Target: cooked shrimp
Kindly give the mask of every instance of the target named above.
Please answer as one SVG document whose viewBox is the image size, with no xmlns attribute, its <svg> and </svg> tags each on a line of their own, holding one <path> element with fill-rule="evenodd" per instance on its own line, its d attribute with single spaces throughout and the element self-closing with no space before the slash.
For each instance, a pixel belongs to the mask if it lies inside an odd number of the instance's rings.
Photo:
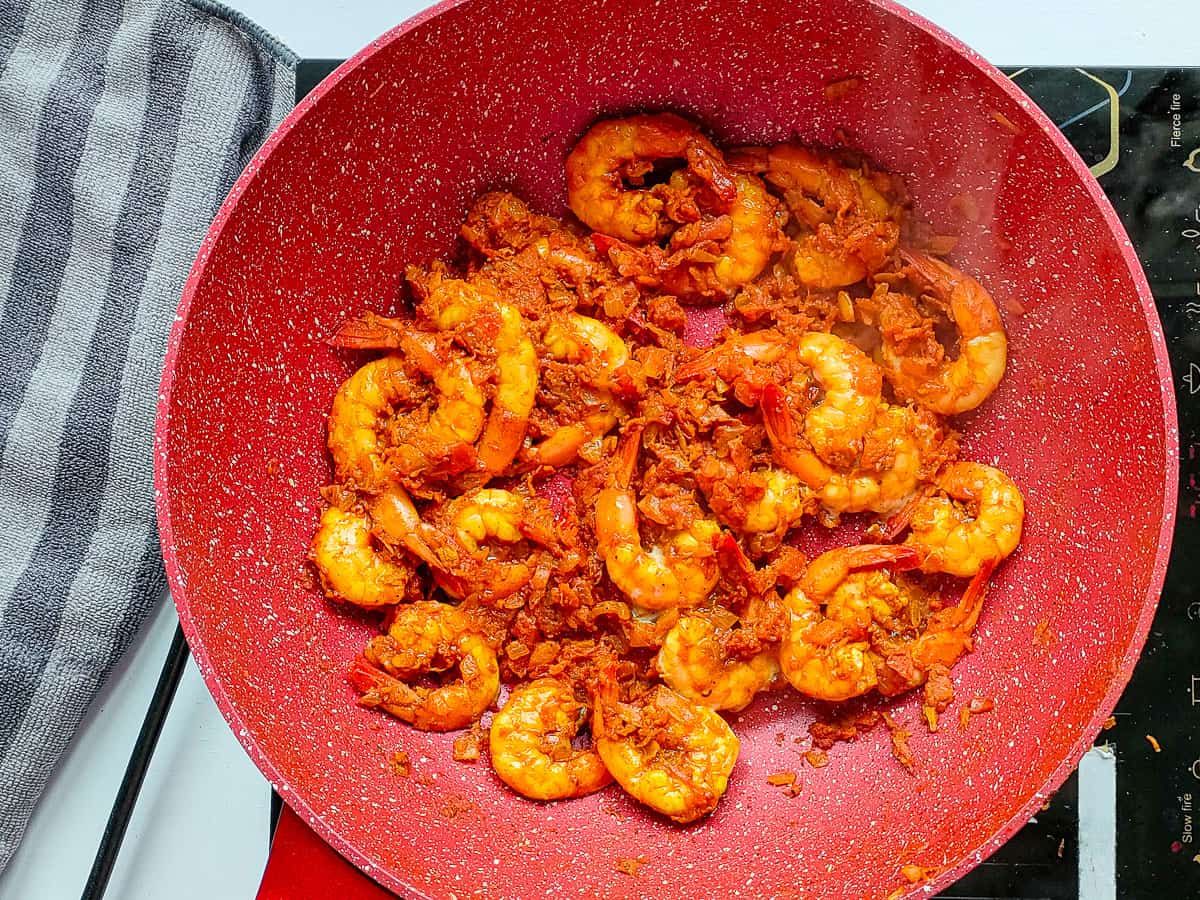
<svg viewBox="0 0 1200 900">
<path fill-rule="evenodd" d="M 710 813 L 724 793 L 739 750 L 739 740 L 722 717 L 712 709 L 692 702 L 662 684 L 650 690 L 637 704 L 620 703 L 615 676 L 601 677 L 594 686 L 593 730 L 596 748 L 608 769 L 623 789 L 638 801 L 679 823 L 689 823 Z"/>
<path fill-rule="evenodd" d="M 517 308 L 503 301 L 495 287 L 485 280 L 470 281 L 444 277 L 435 270 L 428 278 L 415 281 L 424 294 L 421 308 L 439 330 L 452 330 L 462 326 L 473 326 L 487 335 L 491 344 L 486 350 L 494 353 L 496 362 L 495 393 L 478 448 L 479 465 L 484 473 L 493 475 L 505 470 L 523 443 L 529 417 L 535 403 L 538 379 L 537 357 L 533 343 L 527 333 L 525 320 Z M 478 328 L 482 321 L 488 322 L 488 328 Z"/>
<path fill-rule="evenodd" d="M 732 378 L 747 367 L 752 365 L 777 363 L 787 355 L 789 345 L 786 337 L 780 331 L 768 330 L 730 336 L 719 344 L 697 355 L 677 368 L 674 374 L 676 382 L 685 382 L 698 378 L 710 376 L 715 373 L 725 378 Z"/>
<path fill-rule="evenodd" d="M 924 684 L 930 710 L 947 708 L 949 669 L 972 651 L 990 576 L 1022 537 L 1024 500 L 1006 474 L 963 461 L 947 416 L 975 407 L 996 388 L 1006 368 L 1006 336 L 995 305 L 980 283 L 933 257 L 899 245 L 909 203 L 903 183 L 853 152 L 784 145 L 721 151 L 693 124 L 671 114 L 647 114 L 593 123 L 566 159 L 568 221 L 538 213 L 508 192 L 479 196 L 462 227 L 461 267 L 437 261 L 405 270 L 413 311 L 394 319 L 366 312 L 344 323 L 330 344 L 385 353 L 342 384 L 328 426 L 335 473 L 309 554 L 329 598 L 381 611 L 384 633 L 368 642 L 348 675 L 362 702 L 426 729 L 458 729 L 497 709 L 501 678 L 511 692 L 489 725 L 490 758 L 499 778 L 519 795 L 551 801 L 589 794 L 615 779 L 634 799 L 676 822 L 691 823 L 714 811 L 727 786 L 740 746 L 721 712 L 742 710 L 780 681 L 820 703 L 840 703 L 875 691 L 887 698 Z M 888 543 L 843 547 L 809 558 L 790 540 L 809 516 L 831 530 L 841 515 L 866 512 L 892 517 L 869 531 Z M 949 586 L 957 575 L 972 577 L 956 606 Z M 475 759 L 479 726 L 455 758 Z M 730 309 L 687 310 L 688 302 L 728 302 Z"/>
<path fill-rule="evenodd" d="M 681 617 L 668 632 L 656 658 L 656 669 L 668 686 L 690 700 L 715 709 L 740 710 L 749 704 L 755 695 L 772 683 L 779 671 L 775 652 L 766 649 L 746 659 L 730 658 L 721 632 L 711 618 L 700 615 L 687 615 Z"/>
<path fill-rule="evenodd" d="M 775 468 L 763 470 L 759 483 L 763 489 L 760 496 L 744 505 L 745 517 L 741 522 L 742 528 L 751 533 L 779 532 L 796 525 L 811 506 L 811 494 L 803 483 L 786 472 Z"/>
<path fill-rule="evenodd" d="M 733 179 L 738 191 L 729 212 L 730 234 L 721 247 L 718 260 L 712 264 L 712 275 L 716 282 L 715 288 L 695 291 L 703 295 L 726 295 L 757 277 L 765 268 L 774 253 L 781 248 L 783 235 L 778 223 L 779 215 L 778 205 L 757 178 L 736 174 Z"/>
<path fill-rule="evenodd" d="M 1006 369 L 1007 339 L 997 307 L 989 294 L 976 280 L 939 259 L 924 253 L 902 249 L 901 254 L 908 271 L 959 332 L 958 357 L 949 361 L 940 345 L 914 355 L 910 351 L 911 311 L 892 329 L 883 322 L 881 356 L 885 374 L 899 395 L 943 415 L 954 415 L 977 407 L 996 389 Z M 904 295 L 892 294 L 893 302 L 905 303 Z"/>
<path fill-rule="evenodd" d="M 506 490 L 485 488 L 471 491 L 450 501 L 442 512 L 453 542 L 439 542 L 434 549 L 438 562 L 432 566 L 435 582 L 455 598 L 471 597 L 492 606 L 501 603 L 519 591 L 533 578 L 537 564 L 534 558 L 505 559 L 494 549 L 493 544 L 513 545 L 526 539 L 543 548 L 555 544 L 551 511 L 545 501 L 537 497 L 527 498 Z"/>
<path fill-rule="evenodd" d="M 778 462 L 796 476 L 810 489 L 821 504 L 834 513 L 871 511 L 889 513 L 899 509 L 912 495 L 917 485 L 921 462 L 920 445 L 915 435 L 918 425 L 908 408 L 881 403 L 876 406 L 875 419 L 865 437 L 859 459 L 847 468 L 835 468 L 822 461 L 801 439 L 783 393 L 776 385 L 768 385 L 760 401 L 764 424 Z M 861 464 L 869 456 L 870 466 Z"/>
<path fill-rule="evenodd" d="M 889 603 L 881 591 L 895 593 L 895 586 L 888 577 L 862 571 L 884 567 L 896 569 L 911 568 L 919 563 L 919 555 L 910 548 L 892 545 L 862 545 L 832 550 L 814 559 L 802 579 L 785 597 L 785 605 L 789 613 L 790 625 L 780 651 L 781 671 L 796 690 L 817 699 L 838 702 L 867 693 L 878 685 L 877 665 L 868 636 L 869 617 L 865 622 L 860 612 L 864 607 L 869 612 L 874 602 Z M 853 600 L 841 595 L 856 594 Z"/>
<path fill-rule="evenodd" d="M 618 413 L 614 410 L 601 409 L 575 422 L 559 427 L 537 445 L 533 455 L 533 461 L 539 464 L 552 467 L 563 467 L 574 461 L 585 447 L 608 434 L 619 421 Z"/>
<path fill-rule="evenodd" d="M 935 492 L 916 499 L 900 516 L 901 524 L 910 527 L 910 533 L 905 543 L 923 552 L 925 570 L 965 577 L 973 576 L 987 563 L 997 563 L 1012 553 L 1020 541 L 1024 516 L 1024 501 L 1021 492 L 1009 477 L 999 469 L 973 462 L 955 462 L 944 467 L 935 480 Z"/>
<path fill-rule="evenodd" d="M 584 366 L 589 369 L 595 387 L 610 389 L 616 387 L 615 375 L 630 359 L 626 343 L 609 327 L 597 319 L 575 313 L 569 313 L 552 319 L 543 335 L 543 342 L 551 356 L 558 360 Z"/>
<path fill-rule="evenodd" d="M 918 636 L 912 639 L 876 637 L 873 642 L 873 653 L 877 659 L 878 691 L 885 696 L 893 696 L 924 684 L 933 666 L 952 667 L 967 652 L 973 650 L 973 635 L 986 595 L 988 581 L 995 565 L 993 560 L 982 565 L 969 583 L 957 605 L 932 613 Z"/>
<path fill-rule="evenodd" d="M 645 174 L 655 160 L 682 159 L 706 181 L 712 182 L 712 174 L 706 170 L 712 160 L 720 160 L 720 152 L 690 123 L 674 114 L 634 115 L 598 122 L 587 131 L 571 151 L 566 162 L 568 202 L 575 215 L 594 231 L 636 244 L 651 242 L 667 236 L 677 225 L 667 215 L 668 200 L 662 188 L 628 189 L 625 181 Z"/>
<path fill-rule="evenodd" d="M 525 333 L 523 318 L 515 308 L 507 304 L 497 306 L 501 324 L 496 336 L 497 365 L 498 369 L 496 392 L 491 411 L 479 445 L 479 458 L 484 471 L 491 473 L 500 472 L 513 460 L 523 441 L 529 416 L 535 402 L 538 373 L 536 354 L 532 342 Z"/>
<path fill-rule="evenodd" d="M 737 191 L 728 212 L 685 224 L 676 230 L 665 249 L 653 244 L 643 247 L 632 246 L 614 238 L 596 234 L 592 240 L 598 251 L 605 252 L 621 274 L 633 278 L 642 286 L 655 288 L 685 299 L 722 299 L 730 296 L 761 273 L 776 251 L 786 246 L 778 218 L 778 204 L 756 178 L 736 174 L 730 178 Z"/>
<path fill-rule="evenodd" d="M 394 485 L 389 489 L 370 498 L 368 506 L 373 525 L 373 531 L 378 538 L 391 547 L 403 547 L 418 559 L 430 565 L 436 565 L 437 559 L 431 548 L 431 541 L 436 541 L 436 534 L 421 518 L 407 493 L 400 487 Z"/>
<path fill-rule="evenodd" d="M 812 493 L 800 479 L 784 469 L 771 466 L 742 471 L 730 461 L 708 455 L 700 461 L 695 473 L 697 481 L 707 497 L 710 507 L 721 523 L 748 535 L 774 535 L 780 538 L 814 508 Z"/>
<path fill-rule="evenodd" d="M 903 188 L 886 174 L 868 171 L 863 166 L 845 166 L 833 154 L 793 144 L 780 144 L 763 153 L 739 154 L 752 162 L 750 169 L 762 172 L 764 178 L 783 193 L 785 203 L 798 230 L 790 261 L 797 278 L 813 289 L 827 290 L 854 284 L 881 268 L 894 251 L 899 237 Z"/>
<path fill-rule="evenodd" d="M 831 333 L 810 332 L 790 340 L 780 332 L 773 330 L 737 335 L 679 367 L 675 374 L 677 383 L 715 372 L 725 377 L 736 378 L 749 366 L 778 363 L 789 357 L 810 373 L 824 393 L 824 398 L 805 413 L 804 434 L 814 452 L 824 460 L 835 464 L 848 462 L 860 455 L 863 437 L 874 423 L 882 386 L 882 374 L 878 366 L 853 344 Z"/>
<path fill-rule="evenodd" d="M 394 349 L 432 384 L 438 403 L 432 414 L 416 430 L 388 448 L 385 455 L 388 464 L 403 475 L 417 475 L 449 457 L 459 455 L 478 439 L 484 424 L 484 397 L 466 361 L 439 343 L 436 335 L 416 330 L 413 322 L 365 312 L 345 321 L 329 342 L 334 346 L 357 349 Z M 411 385 L 404 383 L 407 365 L 388 364 L 379 367 L 380 378 L 370 374 L 344 394 L 338 392 L 343 404 L 357 400 L 351 421 L 351 436 L 362 444 L 369 441 L 369 429 L 361 426 L 374 420 L 375 430 L 384 418 L 393 415 L 400 402 L 416 393 Z M 331 441 L 334 418 L 331 414 Z"/>
<path fill-rule="evenodd" d="M 581 380 L 596 391 L 591 411 L 575 422 L 563 425 L 556 429 L 536 447 L 533 458 L 536 463 L 558 467 L 571 463 L 585 445 L 603 437 L 617 424 L 626 411 L 613 395 L 619 387 L 618 373 L 631 359 L 625 342 L 609 327 L 596 319 L 574 313 L 552 318 L 543 335 L 542 340 L 548 354 L 556 360 L 574 364 L 581 374 Z"/>
<path fill-rule="evenodd" d="M 544 677 L 512 690 L 504 706 L 493 718 L 489 734 L 490 755 L 494 770 L 507 785 L 524 796 L 540 800 L 557 800 L 589 794 L 607 785 L 613 779 L 595 748 L 575 749 L 573 741 L 587 717 L 587 706 L 575 699 L 571 686 L 554 678 Z"/>
<path fill-rule="evenodd" d="M 405 587 L 412 573 L 411 566 L 387 559 L 374 545 L 369 521 L 363 516 L 330 506 L 322 515 L 320 526 L 311 543 L 309 557 L 316 566 L 327 596 L 367 608 L 397 604 L 403 597 Z"/>
<path fill-rule="evenodd" d="M 391 481 L 390 474 L 383 458 L 383 448 L 380 433 L 384 418 L 391 415 L 396 406 L 421 398 L 421 393 L 410 377 L 404 360 L 401 356 L 391 355 L 370 362 L 360 368 L 343 383 L 335 396 L 328 420 L 328 443 L 338 478 L 342 481 L 365 490 L 376 490 Z"/>
<path fill-rule="evenodd" d="M 678 297 L 690 299 L 724 299 L 760 274 L 776 251 L 786 246 L 778 218 L 778 204 L 757 179 L 749 176 L 731 176 L 737 191 L 728 212 L 683 225 L 675 231 L 665 249 L 656 245 L 637 247 L 603 235 L 594 235 L 593 242 L 598 251 L 606 252 L 620 274 L 633 278 L 641 285 L 656 288 Z"/>
<path fill-rule="evenodd" d="M 817 456 L 832 464 L 844 464 L 856 458 L 861 453 L 863 437 L 875 422 L 882 386 L 882 375 L 878 367 L 857 347 L 836 335 L 817 332 L 803 334 L 796 345 L 795 351 L 799 361 L 809 368 L 824 393 L 824 398 L 805 414 L 804 434 Z"/>
<path fill-rule="evenodd" d="M 397 609 L 386 634 L 373 638 L 350 670 L 349 679 L 360 695 L 360 706 L 377 707 L 421 729 L 439 731 L 460 729 L 478 718 L 494 700 L 499 690 L 499 670 L 495 651 L 475 629 L 468 616 L 456 607 L 434 601 L 419 601 Z M 457 679 L 432 686 L 414 683 L 424 675 L 443 673 L 457 667 Z"/>
<path fill-rule="evenodd" d="M 816 508 L 812 493 L 800 478 L 783 468 L 739 463 L 708 451 L 695 460 L 694 475 L 718 521 L 744 534 L 767 539 L 756 543 L 769 550 L 773 538 L 775 543 L 806 514 Z M 779 364 L 788 354 L 788 343 L 780 332 L 762 331 L 730 337 L 719 345 L 682 364 L 675 372 L 675 382 L 684 382 L 703 377 L 715 377 L 727 385 L 743 377 L 755 367 Z M 769 386 L 784 375 L 768 370 L 763 376 Z"/>
<path fill-rule="evenodd" d="M 641 430 L 638 426 L 623 436 L 611 469 L 610 484 L 598 494 L 595 513 L 597 549 L 614 584 L 638 607 L 647 611 L 698 605 L 709 596 L 720 576 L 715 553 L 715 542 L 721 532 L 717 523 L 710 518 L 697 518 L 682 530 L 668 533 L 664 541 L 648 550 L 643 547 L 635 494 L 630 484 L 641 443 Z"/>
<path fill-rule="evenodd" d="M 389 355 L 361 366 L 337 391 L 329 417 L 328 443 L 340 481 L 372 493 L 389 488 L 396 473 L 411 474 L 477 439 L 482 425 L 483 397 L 464 365 L 448 363 L 431 377 L 440 400 L 422 437 L 402 447 L 386 448 L 380 432 L 400 409 L 421 404 L 427 395 L 405 356 Z M 424 352 L 422 341 L 414 336 L 404 342 L 419 352 Z"/>
</svg>

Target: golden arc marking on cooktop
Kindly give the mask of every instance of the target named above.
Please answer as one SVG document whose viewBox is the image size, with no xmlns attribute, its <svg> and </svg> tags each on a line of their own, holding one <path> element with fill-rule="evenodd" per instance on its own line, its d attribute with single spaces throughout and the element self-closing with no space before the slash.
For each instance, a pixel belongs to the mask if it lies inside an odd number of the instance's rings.
<svg viewBox="0 0 1200 900">
<path fill-rule="evenodd" d="M 1120 97 L 1115 87 L 1084 69 L 1079 68 L 1075 70 L 1102 87 L 1106 91 L 1109 101 L 1109 149 L 1105 157 L 1098 162 L 1090 166 L 1091 173 L 1098 178 L 1115 168 L 1119 160 L 1119 131 Z"/>
</svg>

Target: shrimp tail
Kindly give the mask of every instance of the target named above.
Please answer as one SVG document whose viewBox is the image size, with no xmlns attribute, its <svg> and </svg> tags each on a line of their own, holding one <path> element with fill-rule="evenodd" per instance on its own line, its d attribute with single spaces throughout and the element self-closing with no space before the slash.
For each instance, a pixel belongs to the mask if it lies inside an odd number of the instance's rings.
<svg viewBox="0 0 1200 900">
<path fill-rule="evenodd" d="M 986 597 L 988 582 L 998 561 L 990 560 L 984 563 L 965 589 L 958 605 L 934 614 L 929 629 L 907 652 L 888 659 L 888 664 L 899 673 L 905 674 L 907 686 L 901 685 L 902 689 L 906 689 L 924 681 L 925 675 L 933 666 L 939 664 L 950 667 L 965 653 L 973 650 L 973 634 Z M 913 673 L 920 673 L 914 680 Z"/>
<path fill-rule="evenodd" d="M 372 663 L 364 656 L 359 656 L 354 660 L 347 674 L 347 679 L 359 695 L 359 704 L 370 708 L 390 701 L 397 688 L 405 688 L 403 683 Z"/>
<path fill-rule="evenodd" d="M 687 143 L 686 156 L 690 170 L 700 177 L 727 211 L 737 197 L 737 184 L 724 162 L 709 149 L 706 142 L 692 140 Z"/>
<path fill-rule="evenodd" d="M 799 436 L 795 421 L 788 406 L 786 394 L 781 387 L 773 383 L 764 386 L 759 402 L 765 428 L 772 445 L 779 448 L 795 448 L 799 442 Z"/>
<path fill-rule="evenodd" d="M 901 246 L 898 251 L 898 255 L 908 270 L 909 274 L 913 276 L 927 288 L 931 288 L 937 285 L 939 281 L 952 278 L 955 274 L 955 270 L 941 260 L 929 255 L 913 251 L 908 248 Z"/>
<path fill-rule="evenodd" d="M 887 520 L 883 527 L 881 537 L 885 542 L 895 542 L 909 527 L 915 510 L 925 498 L 929 496 L 934 490 L 934 485 L 930 482 L 913 494 L 898 511 Z"/>
<path fill-rule="evenodd" d="M 745 577 L 752 577 L 757 571 L 753 563 L 746 555 L 734 536 L 727 532 L 723 532 L 716 542 L 716 548 L 729 569 Z"/>
<path fill-rule="evenodd" d="M 802 438 L 788 404 L 785 392 L 777 384 L 768 384 L 763 389 L 759 402 L 763 423 L 777 462 L 811 488 L 820 489 L 833 477 L 833 470 L 818 458 Z"/>
<path fill-rule="evenodd" d="M 580 450 L 589 442 L 605 435 L 618 420 L 608 411 L 586 417 L 583 421 L 573 423 L 559 427 L 537 446 L 532 459 L 533 464 L 557 468 L 564 466 L 571 462 L 577 457 Z"/>
<path fill-rule="evenodd" d="M 369 311 L 365 311 L 357 316 L 345 320 L 326 341 L 329 346 L 345 349 L 395 349 L 402 345 L 403 329 L 408 327 L 409 323 L 383 317 Z"/>
<path fill-rule="evenodd" d="M 898 571 L 912 570 L 920 567 L 924 556 L 915 548 L 908 546 L 885 544 L 863 544 L 858 546 L 846 548 L 847 567 L 851 570 L 860 571 L 877 568 L 888 568 Z"/>
<path fill-rule="evenodd" d="M 610 476 L 614 486 L 622 490 L 627 489 L 632 479 L 641 447 L 641 441 L 644 427 L 641 423 L 631 424 L 626 427 L 621 439 L 616 454 L 611 463 Z"/>
<path fill-rule="evenodd" d="M 377 533 L 389 544 L 402 546 L 419 559 L 432 567 L 436 567 L 440 562 L 428 539 L 435 533 L 421 519 L 409 496 L 398 486 L 373 498 L 370 509 Z"/>
<path fill-rule="evenodd" d="M 610 706 L 619 701 L 620 693 L 616 658 L 606 652 L 597 661 L 586 684 L 591 700 L 591 729 L 594 740 L 599 741 L 609 734 L 606 712 Z"/>
<path fill-rule="evenodd" d="M 978 572 L 972 577 L 965 590 L 958 606 L 962 616 L 959 628 L 969 634 L 973 631 L 982 609 L 983 603 L 987 593 L 990 579 L 998 563 L 996 559 L 990 559 L 982 563 Z"/>
<path fill-rule="evenodd" d="M 633 246 L 617 238 L 598 232 L 591 234 L 591 240 L 595 250 L 599 254 L 605 256 L 609 255 L 610 251 L 615 250 L 622 252 L 636 250 Z"/>
<path fill-rule="evenodd" d="M 523 443 L 529 419 L 497 405 L 493 409 L 488 418 L 478 449 L 478 464 L 482 471 L 489 474 L 495 474 L 505 469 L 515 456 Z"/>
<path fill-rule="evenodd" d="M 725 152 L 725 163 L 732 171 L 742 174 L 763 174 L 768 170 L 769 156 L 768 148 L 764 147 L 747 146 L 733 148 Z"/>
<path fill-rule="evenodd" d="M 674 373 L 675 382 L 682 382 L 689 381 L 703 375 L 711 370 L 715 361 L 715 351 L 707 351 L 697 356 L 691 360 L 679 366 Z"/>
<path fill-rule="evenodd" d="M 470 589 L 466 579 L 453 573 L 443 566 L 431 567 L 434 579 L 436 584 L 452 597 L 457 598 L 464 598 Z"/>
<path fill-rule="evenodd" d="M 731 363 L 740 368 L 760 362 L 771 362 L 783 354 L 786 343 L 782 333 L 772 329 L 729 341 L 724 344 L 705 351 L 677 368 L 673 378 L 678 382 L 709 375 L 720 366 L 725 355 L 732 352 Z"/>
<path fill-rule="evenodd" d="M 734 536 L 728 532 L 722 532 L 715 542 L 715 547 L 721 568 L 755 594 L 763 593 L 772 585 L 763 583 L 764 572 L 760 571 L 748 557 Z"/>
</svg>

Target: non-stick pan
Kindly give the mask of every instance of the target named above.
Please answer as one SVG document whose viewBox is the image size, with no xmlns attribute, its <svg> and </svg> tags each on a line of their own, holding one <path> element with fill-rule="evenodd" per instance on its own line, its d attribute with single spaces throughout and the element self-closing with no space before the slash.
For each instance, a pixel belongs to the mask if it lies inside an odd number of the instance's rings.
<svg viewBox="0 0 1200 900">
<path fill-rule="evenodd" d="M 161 535 L 172 588 L 190 644 L 209 687 L 241 743 L 294 810 L 338 851 L 386 887 L 412 898 L 564 896 L 885 897 L 900 887 L 917 894 L 947 884 L 988 855 L 1033 814 L 1073 768 L 1114 706 L 1143 644 L 1161 584 L 1174 512 L 1177 436 L 1167 357 L 1150 294 L 1126 235 L 1091 174 L 1055 129 L 1005 77 L 953 39 L 891 3 L 844 0 L 765 2 L 656 0 L 473 0 L 439 5 L 374 42 L 323 83 L 266 142 L 221 209 L 190 276 L 169 347 L 158 415 L 156 462 Z M 966 457 L 1002 466 L 1024 490 L 1029 509 L 1023 546 L 999 571 L 977 632 L 977 649 L 954 669 L 958 696 L 994 698 L 995 711 L 929 735 L 912 696 L 893 703 L 896 718 L 913 730 L 914 775 L 891 759 L 883 729 L 836 749 L 826 769 L 806 767 L 796 741 L 821 709 L 787 691 L 765 696 L 731 720 L 744 743 L 729 792 L 711 818 L 683 829 L 646 813 L 614 787 L 575 801 L 544 805 L 515 797 L 481 764 L 454 763 L 450 736 L 422 733 L 355 705 L 345 668 L 376 626 L 323 600 L 303 562 L 329 471 L 322 440 L 329 403 L 350 365 L 322 342 L 350 311 L 392 308 L 405 264 L 448 255 L 469 202 L 486 189 L 512 189 L 541 211 L 564 214 L 564 154 L 595 117 L 643 109 L 672 109 L 698 120 L 719 143 L 849 140 L 910 183 L 916 207 L 939 233 L 959 236 L 953 261 L 976 274 L 1000 302 L 1011 341 L 1011 366 L 997 394 L 963 422 Z M 800 772 L 798 797 L 767 784 L 771 772 Z M 386 759 L 402 747 L 413 762 L 411 777 L 393 775 Z M 911 887 L 900 871 L 907 863 L 930 869 L 930 880 Z M 619 859 L 644 858 L 636 877 L 617 871 Z M 826 92 L 827 84 L 851 77 L 853 90 Z"/>
</svg>

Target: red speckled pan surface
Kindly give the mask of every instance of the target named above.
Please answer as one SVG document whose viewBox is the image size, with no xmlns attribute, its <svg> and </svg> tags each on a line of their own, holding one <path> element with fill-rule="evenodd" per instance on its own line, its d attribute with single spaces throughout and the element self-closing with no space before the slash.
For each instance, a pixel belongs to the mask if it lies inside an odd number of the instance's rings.
<svg viewBox="0 0 1200 900">
<path fill-rule="evenodd" d="M 1164 344 L 1146 285 L 1124 232 L 1088 171 L 1051 126 L 1005 78 L 955 41 L 891 4 L 845 0 L 769 2 L 473 0 L 439 6 L 373 43 L 310 96 L 260 151 L 220 212 L 187 284 L 164 375 L 156 448 L 161 533 L 174 595 L 202 674 L 239 739 L 286 799 L 325 839 L 381 883 L 407 896 L 884 897 L 903 883 L 900 865 L 913 862 L 939 872 L 913 896 L 945 885 L 993 851 L 1061 783 L 1109 714 L 1143 644 L 1161 583 L 1174 511 L 1177 437 Z M 978 630 L 978 649 L 954 670 L 959 697 L 994 696 L 996 711 L 931 736 L 920 726 L 914 697 L 895 703 L 897 717 L 914 731 L 915 777 L 891 760 L 883 729 L 835 750 L 825 770 L 803 767 L 796 743 L 817 710 L 790 693 L 765 696 L 733 721 L 744 745 L 728 794 L 712 817 L 685 830 L 643 813 L 614 787 L 581 800 L 546 806 L 513 797 L 486 768 L 452 762 L 449 736 L 424 734 L 356 706 L 343 672 L 373 625 L 329 606 L 310 585 L 303 561 L 328 473 L 322 438 L 329 402 L 349 368 L 321 342 L 350 310 L 389 308 L 405 264 L 447 254 L 470 200 L 487 189 L 509 188 L 551 214 L 564 212 L 563 156 L 585 127 L 598 116 L 645 108 L 675 110 L 699 120 L 719 142 L 831 141 L 837 128 L 912 186 L 916 207 L 942 231 L 963 234 L 954 258 L 1002 300 L 1012 345 L 1009 373 L 996 395 L 966 423 L 966 456 L 1002 466 L 1026 492 L 1029 513 L 1023 547 L 1000 571 Z M 838 101 L 825 100 L 821 86 L 849 74 L 862 77 L 861 89 Z M 800 771 L 804 790 L 794 799 L 765 782 L 778 770 Z M 386 754 L 406 748 L 415 774 L 405 780 L 387 772 Z M 617 859 L 642 855 L 647 861 L 636 879 L 616 872 Z M 973 197 L 984 225 L 957 216 L 963 194 Z"/>
</svg>

